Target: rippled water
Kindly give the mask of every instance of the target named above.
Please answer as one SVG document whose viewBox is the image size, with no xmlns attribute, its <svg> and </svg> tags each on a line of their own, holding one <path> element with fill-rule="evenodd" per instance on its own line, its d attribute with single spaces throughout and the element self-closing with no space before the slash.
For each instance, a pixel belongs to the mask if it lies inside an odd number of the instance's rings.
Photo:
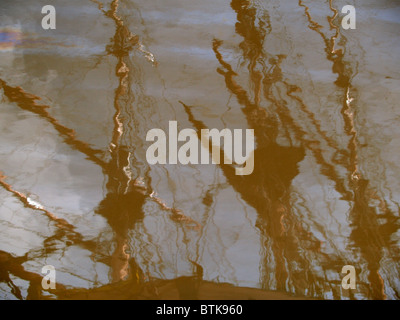
<svg viewBox="0 0 400 320">
<path fill-rule="evenodd" d="M 246 298 L 399 299 L 400 293 L 399 265 L 400 143 L 400 66 L 400 4 L 395 0 L 329 1 L 302 0 L 296 1 L 261 0 L 203 1 L 186 0 L 52 1 L 57 13 L 57 30 L 43 30 L 41 9 L 48 1 L 0 0 L 0 299 L 50 298 Z M 149 165 L 146 160 L 146 133 L 153 128 L 168 130 L 168 120 L 177 120 L 179 128 L 255 129 L 256 146 L 254 172 L 246 177 L 234 175 L 231 165 Z M 357 29 L 341 29 L 342 7 L 348 3 L 356 7 Z M 41 289 L 42 266 L 53 265 L 56 269 L 57 290 Z M 346 290 L 341 287 L 343 265 L 355 266 L 357 289 Z"/>
</svg>

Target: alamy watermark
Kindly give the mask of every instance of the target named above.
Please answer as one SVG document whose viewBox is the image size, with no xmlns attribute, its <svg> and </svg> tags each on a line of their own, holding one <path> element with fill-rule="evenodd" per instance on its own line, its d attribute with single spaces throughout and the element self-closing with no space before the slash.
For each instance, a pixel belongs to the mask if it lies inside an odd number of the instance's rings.
<svg viewBox="0 0 400 320">
<path fill-rule="evenodd" d="M 41 25 L 43 29 L 47 30 L 50 29 L 56 29 L 56 10 L 54 6 L 50 5 L 45 5 L 44 7 L 43 5 L 41 12 L 42 14 L 46 14 L 42 19 Z"/>
<path fill-rule="evenodd" d="M 356 289 L 356 271 L 354 266 L 350 265 L 344 265 L 341 271 L 342 274 L 347 274 L 343 277 L 342 281 L 341 286 L 342 284 L 342 288 L 347 290 L 350 289 Z"/>
<path fill-rule="evenodd" d="M 56 289 L 56 270 L 54 266 L 50 265 L 47 265 L 43 267 L 41 273 L 45 275 L 42 280 L 41 284 L 43 289 L 45 290 L 52 289 Z"/>
<path fill-rule="evenodd" d="M 233 132 L 229 129 L 224 129 L 220 130 L 216 129 L 201 129 L 200 140 L 194 129 L 183 129 L 178 134 L 177 121 L 169 121 L 168 140 L 166 133 L 161 129 L 153 129 L 149 130 L 146 137 L 146 141 L 155 141 L 148 148 L 146 154 L 146 159 L 149 164 L 178 164 L 209 164 L 211 154 L 211 164 L 220 164 L 222 160 L 224 164 L 233 164 L 233 160 L 237 165 L 244 166 L 235 168 L 236 175 L 248 175 L 252 173 L 254 169 L 254 129 L 245 129 L 245 154 L 243 157 L 243 129 L 234 129 Z M 223 139 L 223 160 L 221 157 L 221 139 Z M 178 148 L 178 142 L 186 142 L 182 145 Z M 212 146 L 211 153 L 209 149 L 210 141 Z M 168 146 L 168 158 L 167 155 L 167 144 Z"/>
<path fill-rule="evenodd" d="M 46 30 L 51 29 L 56 29 L 56 10 L 54 6 L 50 5 L 46 5 L 42 7 L 41 13 L 46 15 L 42 19 L 42 23 L 41 21 L 42 28 Z M 342 7 L 341 13 L 346 14 L 341 21 L 342 28 L 346 30 L 349 29 L 356 29 L 356 11 L 354 6 L 350 5 L 346 5 Z"/>
<path fill-rule="evenodd" d="M 341 11 L 343 13 L 347 13 L 343 18 L 341 22 L 341 24 L 342 28 L 346 30 L 349 29 L 356 29 L 356 10 L 354 6 L 350 5 L 344 5 Z"/>
</svg>

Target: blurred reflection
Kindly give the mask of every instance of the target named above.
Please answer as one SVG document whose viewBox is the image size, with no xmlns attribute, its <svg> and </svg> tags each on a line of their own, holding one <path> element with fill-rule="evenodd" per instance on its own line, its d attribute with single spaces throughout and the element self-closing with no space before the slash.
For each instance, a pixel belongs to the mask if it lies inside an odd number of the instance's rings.
<svg viewBox="0 0 400 320">
<path fill-rule="evenodd" d="M 391 237 L 399 230 L 398 218 L 388 207 L 386 201 L 378 196 L 376 192 L 368 187 L 369 181 L 362 176 L 358 169 L 358 148 L 359 144 L 357 130 L 354 121 L 354 116 L 357 108 L 351 103 L 350 94 L 353 90 L 351 80 L 355 74 L 351 67 L 355 62 L 344 62 L 344 54 L 342 49 L 335 49 L 335 41 L 340 37 L 343 44 L 348 40 L 340 32 L 339 28 L 332 23 L 337 16 L 337 10 L 333 7 L 332 0 L 328 2 L 334 16 L 328 18 L 329 24 L 337 32 L 329 39 L 319 30 L 320 26 L 313 20 L 309 12 L 309 8 L 300 0 L 299 5 L 305 8 L 305 13 L 310 23 L 309 27 L 320 35 L 324 41 L 327 59 L 332 62 L 332 72 L 339 75 L 335 83 L 339 88 L 343 88 L 341 112 L 343 119 L 345 134 L 349 137 L 348 150 L 336 150 L 343 155 L 343 161 L 335 163 L 343 165 L 347 168 L 349 193 L 341 192 L 344 198 L 350 193 L 351 210 L 350 215 L 352 230 L 350 237 L 352 245 L 360 249 L 361 254 L 367 263 L 369 284 L 367 295 L 373 299 L 386 299 L 383 281 L 379 272 L 380 264 L 385 248 L 391 252 L 395 244 Z M 368 204 L 374 200 L 378 200 L 380 204 L 379 209 Z"/>
<path fill-rule="evenodd" d="M 247 203 L 257 210 L 259 218 L 257 224 L 265 239 L 265 249 L 263 260 L 262 284 L 264 288 L 268 288 L 270 263 L 268 256 L 268 250 L 272 251 L 275 264 L 276 289 L 281 290 L 286 290 L 286 284 L 290 275 L 296 286 L 296 292 L 304 292 L 303 279 L 307 278 L 312 279 L 305 267 L 307 263 L 299 254 L 299 236 L 305 240 L 314 241 L 309 237 L 304 238 L 305 232 L 301 230 L 296 230 L 296 221 L 290 211 L 289 196 L 291 182 L 298 173 L 298 164 L 304 157 L 304 146 L 281 146 L 276 141 L 279 129 L 275 114 L 269 114 L 264 108 L 259 105 L 260 95 L 263 92 L 267 99 L 274 103 L 278 103 L 272 95 L 271 88 L 274 83 L 281 80 L 279 64 L 283 57 L 269 59 L 272 66 L 268 72 L 266 64 L 268 58 L 263 47 L 265 38 L 270 29 L 268 13 L 261 14 L 258 18 L 258 25 L 255 25 L 257 10 L 247 1 L 231 1 L 231 5 L 237 14 L 236 32 L 245 39 L 238 45 L 242 49 L 244 61 L 248 62 L 249 75 L 252 82 L 254 101 L 250 100 L 249 95 L 233 78 L 237 75 L 229 64 L 225 61 L 219 51 L 222 41 L 214 40 L 213 49 L 221 67 L 216 71 L 225 77 L 226 86 L 242 106 L 242 111 L 245 115 L 248 123 L 248 127 L 254 129 L 257 145 L 255 152 L 255 168 L 253 174 L 246 176 L 236 176 L 232 166 L 222 164 L 221 167 L 228 181 Z M 206 127 L 202 122 L 195 120 L 189 106 L 184 106 L 197 130 Z M 287 268 L 287 261 L 296 262 L 298 268 L 304 271 L 296 274 Z M 307 285 L 313 286 L 311 282 Z"/>
<path fill-rule="evenodd" d="M 107 162 L 102 159 L 104 152 L 94 149 L 88 144 L 76 138 L 75 132 L 62 124 L 47 111 L 48 106 L 38 104 L 40 97 L 25 92 L 22 88 L 9 86 L 6 82 L 0 79 L 0 85 L 9 101 L 14 103 L 22 109 L 33 113 L 50 123 L 68 145 L 86 155 L 89 160 L 100 166 L 108 179 L 106 185 L 107 193 L 95 212 L 104 216 L 115 234 L 115 248 L 110 260 L 102 256 L 101 261 L 110 265 L 112 282 L 129 279 L 129 284 L 134 285 L 144 280 L 144 274 L 133 258 L 128 253 L 128 231 L 133 229 L 136 223 L 140 222 L 144 217 L 143 208 L 146 198 L 155 202 L 161 209 L 170 213 L 171 220 L 199 227 L 198 223 L 187 217 L 179 210 L 167 206 L 162 199 L 156 197 L 150 188 L 151 180 L 148 174 L 149 167 L 135 157 L 135 149 L 139 145 L 132 142 L 141 139 L 132 129 L 138 121 L 132 114 L 135 97 L 133 89 L 141 84 L 134 83 L 135 78 L 130 71 L 135 68 L 129 55 L 132 50 L 136 49 L 143 53 L 151 63 L 155 63 L 154 57 L 140 44 L 138 36 L 131 33 L 117 13 L 119 1 L 115 0 L 110 3 L 110 9 L 106 11 L 101 3 L 96 1 L 101 11 L 115 23 L 116 30 L 111 44 L 106 47 L 107 54 L 114 56 L 117 60 L 115 71 L 119 84 L 115 91 L 114 105 L 115 113 L 113 118 L 114 126 L 112 137 L 109 147 L 111 159 Z M 48 254 L 57 248 L 52 248 L 54 241 L 64 241 L 65 236 L 72 243 L 84 247 L 95 252 L 96 244 L 89 241 L 83 241 L 81 235 L 73 231 L 74 227 L 43 208 L 30 204 L 28 198 L 23 194 L 15 190 L 4 181 L 5 177 L 0 175 L 0 183 L 3 188 L 12 193 L 26 206 L 33 209 L 42 211 L 60 227 L 54 235 L 44 240 L 44 248 L 40 254 Z M 128 143 L 123 145 L 122 140 Z M 60 226 L 60 220 L 64 226 Z M 131 122 L 136 123 L 133 127 Z M 67 235 L 65 230 L 70 231 Z"/>
<path fill-rule="evenodd" d="M 130 170 L 130 159 L 131 153 L 120 142 L 122 136 L 133 132 L 126 133 L 124 124 L 122 119 L 127 118 L 127 110 L 132 107 L 134 99 L 130 73 L 131 65 L 129 54 L 138 42 L 138 37 L 132 34 L 117 14 L 119 0 L 114 0 L 110 6 L 110 11 L 102 11 L 115 22 L 116 30 L 111 45 L 107 46 L 107 52 L 117 58 L 117 62 L 115 72 L 119 81 L 119 85 L 115 92 L 114 106 L 115 112 L 113 119 L 114 125 L 112 140 L 110 144 L 111 159 L 107 165 L 105 170 L 108 177 L 107 188 L 107 194 L 100 204 L 97 212 L 105 217 L 116 235 L 116 241 L 115 250 L 112 256 L 111 262 L 112 274 L 112 280 L 117 281 L 126 279 L 129 274 L 129 263 L 130 255 L 126 253 L 128 246 L 128 238 L 127 231 L 133 229 L 135 224 L 143 218 L 143 214 L 142 207 L 145 200 L 146 191 L 145 187 L 136 183 L 138 177 L 132 177 Z"/>
<path fill-rule="evenodd" d="M 356 87 L 354 79 L 362 66 L 350 49 L 346 38 L 339 30 L 338 11 L 332 0 L 310 7 L 305 0 L 276 9 L 278 2 L 267 3 L 247 0 L 232 0 L 219 23 L 220 32 L 195 21 L 203 5 L 189 0 L 187 12 L 172 22 L 174 15 L 152 4 L 145 14 L 151 23 L 147 26 L 152 34 L 149 38 L 158 54 L 171 65 L 160 70 L 154 56 L 142 43 L 142 37 L 132 31 L 138 26 L 130 21 L 147 2 L 114 0 L 106 4 L 97 0 L 90 0 L 97 19 L 100 14 L 111 26 L 112 35 L 109 44 L 101 34 L 102 55 L 89 54 L 90 65 L 111 84 L 109 106 L 112 110 L 112 124 L 107 137 L 106 148 L 96 148 L 74 131 L 71 123 L 85 117 L 79 112 L 63 119 L 50 110 L 47 93 L 17 85 L 21 75 L 33 82 L 61 72 L 75 57 L 60 61 L 59 53 L 45 54 L 27 51 L 22 54 L 24 69 L 14 78 L 1 69 L 0 98 L 50 126 L 62 143 L 79 152 L 103 172 L 105 179 L 103 199 L 94 201 L 95 213 L 104 218 L 113 235 L 105 240 L 100 231 L 90 240 L 77 230 L 79 226 L 73 219 L 64 219 L 31 198 L 26 189 L 18 191 L 10 172 L 0 172 L 0 188 L 25 210 L 42 214 L 52 227 L 41 235 L 40 245 L 29 247 L 27 253 L 19 256 L 0 250 L 0 282 L 17 299 L 231 299 L 284 299 L 297 297 L 376 299 L 399 297 L 397 278 L 399 215 L 390 208 L 388 197 L 383 196 L 384 186 L 377 188 L 373 176 L 363 166 L 360 145 L 360 124 L 357 120 L 360 87 Z M 149 167 L 144 156 L 144 132 L 167 120 L 183 120 L 186 115 L 198 132 L 215 119 L 204 110 L 198 115 L 199 106 L 223 99 L 226 90 L 236 101 L 245 120 L 244 126 L 255 130 L 256 143 L 254 172 L 248 176 L 236 176 L 234 165 L 221 164 L 216 172 L 190 167 Z M 79 266 L 96 279 L 100 272 L 108 273 L 107 284 L 86 288 L 57 284 L 57 290 L 46 292 L 39 285 L 43 276 L 29 271 L 29 262 L 54 255 L 71 247 L 84 249 L 97 267 Z M 300 52 L 288 48 L 310 34 L 315 35 L 317 45 L 304 48 L 313 60 L 321 52 L 329 76 L 324 75 L 325 70 L 305 70 L 316 73 L 325 88 L 305 89 L 306 77 L 290 70 L 303 64 Z M 36 48 L 47 43 L 63 49 L 71 45 L 43 38 L 28 42 L 27 30 L 8 27 L 0 29 L 0 51 L 7 52 L 21 46 Z M 212 219 L 228 218 L 237 203 L 220 194 L 223 188 L 229 196 L 235 192 L 243 201 L 243 209 L 235 211 L 246 218 L 254 237 L 225 230 Z M 250 281 L 246 263 L 239 248 L 255 248 L 260 260 L 258 290 L 218 283 L 220 276 L 234 284 Z M 340 269 L 346 263 L 357 267 L 357 291 L 342 292 L 340 284 Z M 278 27 L 294 28 L 289 21 L 276 26 L 283 12 L 292 12 L 294 6 L 305 22 L 292 35 Z M 321 116 L 329 106 L 312 102 L 331 94 L 326 101 L 337 106 L 332 128 Z M 86 78 L 86 71 L 58 78 L 59 84 L 50 90 L 56 91 L 78 77 Z M 104 89 L 88 78 L 91 85 L 71 86 L 71 92 L 89 90 L 93 84 L 95 94 Z M 175 38 L 171 35 L 177 29 L 198 29 L 198 39 L 191 39 L 184 31 Z M 176 207 L 187 204 L 197 221 Z M 73 270 L 65 258 L 61 264 L 64 272 L 73 274 Z M 27 294 L 14 278 L 27 281 Z M 216 91 L 204 98 L 204 90 L 215 85 Z M 180 49 L 188 56 L 188 60 L 178 62 Z M 231 249 L 230 245 L 241 241 L 251 244 Z M 170 0 L 163 8 L 181 5 L 178 1 Z M 152 187 L 161 190 L 168 200 L 158 197 Z M 353 43 L 352 50 L 369 50 Z M 203 68 L 209 72 L 210 78 L 202 79 Z M 227 211 L 226 215 L 216 216 L 216 210 Z M 328 28 L 322 26 L 321 19 L 328 20 Z M 324 8 L 331 16 L 320 16 Z M 88 130 L 97 129 L 94 120 Z M 168 102 L 162 90 L 169 91 Z M 202 37 L 208 40 L 201 48 Z M 246 225 L 238 221 L 239 230 Z M 163 107 L 170 104 L 172 112 Z"/>
<path fill-rule="evenodd" d="M 222 169 L 229 182 L 247 203 L 256 209 L 259 215 L 258 227 L 266 239 L 262 281 L 264 288 L 269 288 L 271 282 L 269 271 L 271 267 L 269 251 L 273 253 L 276 286 L 277 290 L 288 290 L 287 282 L 293 283 L 295 292 L 300 293 L 318 291 L 322 289 L 318 283 L 324 281 L 320 276 L 312 273 L 308 260 L 299 253 L 309 249 L 319 256 L 317 260 L 325 270 L 338 270 L 346 263 L 356 263 L 343 261 L 338 257 L 324 255 L 320 250 L 319 241 L 311 234 L 301 228 L 301 223 L 292 212 L 290 201 L 290 190 L 291 182 L 298 173 L 298 163 L 303 160 L 305 153 L 304 148 L 309 149 L 323 169 L 321 173 L 335 182 L 335 188 L 351 205 L 350 218 L 353 228 L 350 237 L 351 243 L 358 248 L 366 261 L 369 273 L 366 293 L 371 299 L 385 299 L 383 284 L 379 271 L 383 248 L 389 249 L 395 244 L 391 239 L 398 229 L 398 218 L 391 212 L 383 199 L 377 197 L 376 192 L 367 188 L 368 181 L 361 178 L 357 163 L 357 133 L 353 119 L 354 107 L 350 105 L 351 79 L 354 73 L 350 63 L 345 62 L 342 49 L 335 49 L 335 41 L 340 35 L 339 28 L 332 23 L 338 13 L 330 1 L 330 8 L 335 14 L 327 20 L 337 33 L 329 39 L 320 30 L 321 26 L 313 21 L 308 8 L 299 0 L 299 5 L 305 8 L 305 13 L 310 23 L 309 27 L 321 35 L 326 46 L 327 59 L 332 62 L 332 72 L 339 75 L 335 83 L 339 88 L 343 88 L 343 106 L 342 111 L 345 133 L 349 138 L 348 149 L 342 149 L 322 131 L 313 114 L 299 96 L 294 93 L 302 90 L 284 79 L 280 66 L 285 56 L 269 57 L 264 50 L 265 38 L 271 30 L 268 13 L 259 11 L 247 0 L 233 0 L 230 5 L 237 14 L 236 33 L 243 37 L 243 41 L 238 45 L 242 51 L 243 61 L 247 61 L 252 91 L 251 95 L 233 79 L 238 75 L 224 59 L 219 49 L 223 42 L 215 39 L 212 47 L 221 66 L 216 71 L 224 76 L 226 85 L 230 92 L 235 95 L 246 117 L 249 128 L 254 128 L 257 144 L 254 175 L 246 176 L 236 176 L 231 166 L 221 164 Z M 301 109 L 312 122 L 320 137 L 341 156 L 330 159 L 338 166 L 343 164 L 348 171 L 348 180 L 341 179 L 336 168 L 325 159 L 324 152 L 314 141 L 305 137 L 306 129 L 293 118 L 286 102 L 276 94 L 276 89 L 281 83 L 286 87 L 288 96 L 297 102 Z M 204 123 L 195 118 L 190 107 L 183 104 L 191 122 L 199 130 L 206 127 Z M 380 215 L 376 209 L 368 204 L 371 193 L 380 201 L 383 211 Z M 280 146 L 275 140 L 282 129 L 291 147 Z M 260 106 L 261 93 L 270 104 L 270 112 Z M 385 223 L 378 223 L 378 219 L 385 219 Z M 343 37 L 342 44 L 347 40 Z M 250 96 L 255 97 L 252 102 Z"/>
<path fill-rule="evenodd" d="M 157 203 L 161 209 L 171 213 L 170 217 L 174 221 L 198 224 L 190 218 L 184 216 L 182 212 L 174 208 L 170 208 L 160 199 L 156 197 L 151 189 L 151 180 L 148 167 L 145 159 L 140 159 L 135 153 L 135 149 L 139 148 L 141 144 L 135 143 L 141 139 L 137 132 L 140 126 L 139 119 L 135 117 L 135 111 L 139 112 L 138 104 L 134 107 L 136 98 L 134 94 L 133 88 L 140 88 L 140 78 L 132 74 L 132 70 L 136 70 L 129 55 L 131 51 L 135 48 L 144 53 L 147 59 L 155 65 L 154 57 L 140 45 L 138 36 L 131 33 L 117 13 L 119 4 L 119 0 L 115 0 L 111 3 L 109 11 L 103 11 L 101 3 L 98 8 L 115 22 L 116 31 L 111 43 L 107 48 L 107 52 L 117 58 L 115 73 L 119 81 L 119 85 L 115 92 L 114 106 L 115 112 L 113 119 L 114 123 L 113 135 L 109 148 L 111 155 L 111 159 L 107 165 L 105 170 L 108 177 L 107 188 L 107 194 L 98 207 L 97 212 L 105 217 L 116 234 L 116 247 L 112 259 L 112 274 L 113 281 L 125 280 L 129 274 L 129 265 L 128 261 L 133 259 L 126 252 L 129 240 L 128 231 L 134 229 L 134 225 L 142 220 L 144 216 L 142 208 L 147 197 Z M 121 141 L 127 142 L 125 146 Z"/>
</svg>

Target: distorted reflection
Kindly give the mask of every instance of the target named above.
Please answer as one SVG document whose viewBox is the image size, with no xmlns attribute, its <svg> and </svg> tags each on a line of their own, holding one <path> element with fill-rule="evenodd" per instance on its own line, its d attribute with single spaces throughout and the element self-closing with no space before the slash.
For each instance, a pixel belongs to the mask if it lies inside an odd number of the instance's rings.
<svg viewBox="0 0 400 320">
<path fill-rule="evenodd" d="M 160 3 L 138 0 L 92 1 L 67 4 L 57 0 L 57 30 L 40 30 L 40 5 L 6 1 L 0 4 L 0 113 L 0 188 L 0 299 L 399 299 L 399 226 L 400 168 L 397 161 L 400 139 L 397 89 L 399 84 L 398 51 L 392 40 L 400 28 L 400 21 L 392 17 L 400 8 L 394 0 L 375 5 L 369 0 L 362 4 L 377 22 L 372 25 L 363 15 L 357 18 L 357 32 L 340 29 L 340 4 L 332 0 L 318 3 L 307 0 L 289 3 L 241 0 L 224 3 L 170 0 Z M 200 165 L 149 165 L 146 160 L 146 131 L 155 128 L 165 128 L 170 120 L 178 120 L 178 126 L 194 128 L 200 137 L 200 130 L 208 128 L 251 128 L 255 131 L 254 172 L 244 176 L 235 175 L 236 164 Z M 43 289 L 41 269 L 50 263 L 57 269 L 57 289 Z M 357 272 L 357 289 L 342 289 L 343 265 L 353 265 Z M 222 160 L 224 146 L 219 151 Z"/>
</svg>

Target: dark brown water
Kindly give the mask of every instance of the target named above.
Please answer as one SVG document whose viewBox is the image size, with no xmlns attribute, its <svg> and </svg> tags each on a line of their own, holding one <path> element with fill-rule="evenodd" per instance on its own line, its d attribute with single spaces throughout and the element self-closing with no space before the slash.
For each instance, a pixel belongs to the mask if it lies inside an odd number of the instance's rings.
<svg viewBox="0 0 400 320">
<path fill-rule="evenodd" d="M 400 66 L 400 4 L 395 0 L 337 1 L 277 1 L 212 1 L 176 0 L 52 1 L 57 13 L 57 29 L 43 31 L 41 9 L 47 1 L 0 0 L 0 299 L 72 298 L 163 299 L 193 298 L 262 299 L 310 298 L 329 299 L 398 299 L 400 295 L 399 259 L 400 149 Z M 232 165 L 179 164 L 149 165 L 146 159 L 146 133 L 155 127 L 168 131 L 168 121 L 177 120 L 179 128 L 255 129 L 254 173 L 246 176 L 235 175 Z M 53 265 L 56 269 L 57 290 L 42 290 L 42 266 Z M 356 30 L 343 30 L 341 8 L 347 4 L 356 6 Z M 342 266 L 351 264 L 356 270 L 356 289 L 342 289 Z"/>
</svg>

